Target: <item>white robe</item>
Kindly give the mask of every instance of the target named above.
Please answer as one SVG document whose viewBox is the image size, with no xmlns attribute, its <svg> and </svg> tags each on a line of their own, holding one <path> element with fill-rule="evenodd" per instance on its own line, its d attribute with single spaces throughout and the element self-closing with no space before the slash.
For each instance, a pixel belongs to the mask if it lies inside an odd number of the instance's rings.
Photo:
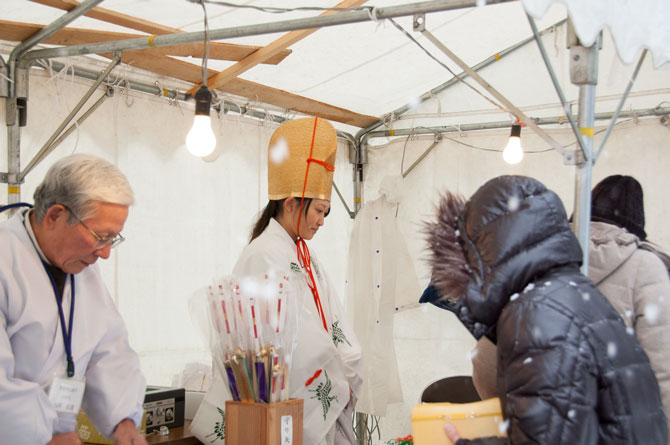
<svg viewBox="0 0 670 445">
<path fill-rule="evenodd" d="M 30 224 L 25 217 L 27 211 L 18 213 L 0 226 L 0 382 L 0 444 L 25 445 L 45 444 L 51 440 L 53 434 L 76 431 L 76 416 L 57 413 L 48 398 L 47 392 L 54 377 L 65 376 L 65 353 L 57 303 L 52 286 L 41 261 L 43 253 L 39 251 Z M 86 386 L 82 407 L 99 431 L 110 437 L 116 425 L 126 417 L 140 425 L 146 381 L 140 371 L 139 357 L 130 347 L 125 326 L 104 284 L 97 265 L 91 265 L 75 276 L 75 308 L 72 337 L 72 349 L 76 376 L 86 375 Z M 66 320 L 70 317 L 71 287 L 69 276 L 63 290 L 63 308 Z"/>
<path fill-rule="evenodd" d="M 233 273 L 236 277 L 257 276 L 273 271 L 283 275 L 288 273 L 296 286 L 301 310 L 298 323 L 297 342 L 290 371 L 290 397 L 304 399 L 303 443 L 313 445 L 354 443 L 352 427 L 353 403 L 345 410 L 345 406 L 349 403 L 351 389 L 355 401 L 362 385 L 363 365 L 360 345 L 350 324 L 346 319 L 343 308 L 325 271 L 320 266 L 313 253 L 311 253 L 312 267 L 329 332 L 324 330 L 321 318 L 317 311 L 312 294 L 305 280 L 305 272 L 300 270 L 295 242 L 276 220 L 272 219 L 263 233 L 246 247 L 234 268 Z M 326 388 L 329 379 L 331 387 L 330 393 L 316 392 L 317 387 Z M 320 368 L 322 373 L 308 386 L 304 385 Z M 334 340 L 333 334 L 343 333 Z"/>
<path fill-rule="evenodd" d="M 382 195 L 379 199 L 365 204 L 357 214 L 351 236 L 346 290 L 347 305 L 353 315 L 353 326 L 361 342 L 365 357 L 365 380 L 357 406 L 359 412 L 385 417 L 388 405 L 403 401 L 394 341 L 394 316 L 402 310 L 416 306 L 421 292 L 411 259 L 402 234 L 398 229 L 395 216 L 396 204 Z"/>
</svg>

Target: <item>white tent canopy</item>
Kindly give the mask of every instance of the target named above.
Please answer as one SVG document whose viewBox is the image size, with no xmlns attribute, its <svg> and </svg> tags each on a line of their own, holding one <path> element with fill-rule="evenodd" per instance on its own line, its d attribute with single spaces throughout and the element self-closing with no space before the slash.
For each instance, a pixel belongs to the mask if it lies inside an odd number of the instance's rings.
<svg viewBox="0 0 670 445">
<path fill-rule="evenodd" d="M 452 78 L 463 71 L 422 34 L 414 31 L 412 15 L 394 19 L 416 42 L 385 19 L 322 28 L 275 55 L 281 61 L 256 65 L 215 90 L 221 102 L 218 113 L 211 112 L 218 143 L 214 155 L 203 160 L 189 155 L 183 141 L 192 122 L 193 102 L 171 99 L 199 83 L 201 58 L 137 52 L 133 63 L 126 59 L 92 95 L 91 103 L 109 91 L 112 95 L 26 176 L 19 195 L 27 202 L 52 161 L 73 152 L 94 153 L 115 163 L 127 174 L 137 198 L 123 233 L 129 239 L 101 267 L 151 384 L 199 387 L 210 356 L 188 314 L 188 296 L 215 277 L 228 273 L 246 242 L 253 219 L 267 201 L 266 162 L 267 142 L 278 121 L 313 112 L 328 117 L 342 133 L 334 180 L 348 208 L 333 194 L 332 211 L 323 230 L 311 245 L 344 298 L 352 221 L 347 210 L 378 200 L 384 179 L 404 173 L 394 216 L 416 273 L 407 277 L 425 287 L 430 277 L 420 223 L 431 216 L 439 192 L 448 189 L 469 196 L 485 181 L 500 174 L 523 174 L 537 178 L 560 195 L 569 213 L 574 209 L 576 166 L 567 163 L 545 140 L 528 129 L 522 131 L 525 161 L 513 167 L 502 162 L 501 152 L 515 117 L 472 79 L 466 76 L 467 85 Z M 634 175 L 644 186 L 647 228 L 650 238 L 669 250 L 667 187 L 670 96 L 670 72 L 656 69 L 668 64 L 668 29 L 653 24 L 670 20 L 666 0 L 646 1 L 644 10 L 625 13 L 655 32 L 621 35 L 618 30 L 639 31 L 639 26 L 622 26 L 616 10 L 630 2 L 610 2 L 531 1 L 490 4 L 471 2 L 444 1 L 472 6 L 425 15 L 425 28 L 469 66 L 485 62 L 477 72 L 567 151 L 574 151 L 578 145 L 533 36 L 525 10 L 535 17 L 550 62 L 573 115 L 578 114 L 580 88 L 570 83 L 566 17 L 570 14 L 580 40 L 587 46 L 604 26 L 595 97 L 594 149 L 598 148 L 634 72 L 643 47 L 649 49 L 606 146 L 593 170 L 593 183 L 613 173 Z M 388 405 L 381 424 L 382 440 L 410 434 L 409 412 L 424 387 L 439 377 L 472 372 L 468 354 L 475 342 L 452 315 L 432 307 L 411 308 L 396 313 L 392 330 L 404 402 Z M 77 75 L 85 71 L 95 78 L 110 62 L 101 56 L 67 56 L 37 63 L 29 72 L 27 125 L 20 128 L 20 167 L 26 166 L 90 87 L 93 80 Z M 66 26 L 86 33 L 71 32 L 56 43 L 41 43 L 39 49 L 64 45 L 95 33 L 159 34 L 138 29 L 138 22 L 153 30 L 159 25 L 187 32 L 203 31 L 202 7 L 186 0 L 106 0 L 99 6 L 115 14 L 135 17 L 132 29 L 84 15 Z M 19 24 L 49 25 L 74 4 L 72 0 L 4 0 L 0 16 L 0 52 L 5 63 L 18 42 L 9 36 L 29 32 Z M 211 31 L 315 17 L 322 12 L 301 10 L 277 14 L 210 3 L 206 4 Z M 227 39 L 215 42 L 264 47 L 279 39 L 284 32 Z M 12 139 L 0 137 L 0 176 L 5 182 L 15 160 L 9 156 Z M 213 49 L 207 67 L 220 73 L 239 64 L 239 60 L 218 60 L 222 49 Z M 244 5 L 292 8 L 313 2 L 249 0 Z M 382 10 L 409 2 L 384 0 L 358 4 Z M 156 89 L 153 95 L 129 87 L 134 83 Z M 8 187 L 0 187 L 0 205 L 9 201 Z M 607 14 L 580 10 L 605 6 Z M 405 295 L 404 303 L 417 302 L 419 295 Z M 598 18 L 581 27 L 584 15 Z M 0 115 L 8 121 L 7 107 L 1 106 Z M 356 310 L 356 298 L 350 299 L 348 310 Z"/>
</svg>

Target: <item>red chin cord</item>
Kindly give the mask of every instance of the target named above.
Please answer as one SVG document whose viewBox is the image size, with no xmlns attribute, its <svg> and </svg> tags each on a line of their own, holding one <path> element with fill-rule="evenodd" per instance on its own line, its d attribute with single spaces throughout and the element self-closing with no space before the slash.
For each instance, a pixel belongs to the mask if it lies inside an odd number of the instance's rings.
<svg viewBox="0 0 670 445">
<path fill-rule="evenodd" d="M 300 224 L 303 206 L 307 180 L 310 164 L 313 162 L 320 164 L 330 171 L 334 171 L 334 166 L 331 166 L 322 161 L 312 158 L 312 154 L 318 118 L 315 118 L 309 156 L 307 160 L 307 165 L 300 205 L 297 227 L 296 231 L 297 235 L 297 256 L 301 266 L 307 271 L 308 277 L 307 284 L 313 295 L 315 304 L 326 332 L 328 332 L 328 327 L 311 266 L 311 259 L 309 250 L 307 244 L 300 235 Z"/>
</svg>

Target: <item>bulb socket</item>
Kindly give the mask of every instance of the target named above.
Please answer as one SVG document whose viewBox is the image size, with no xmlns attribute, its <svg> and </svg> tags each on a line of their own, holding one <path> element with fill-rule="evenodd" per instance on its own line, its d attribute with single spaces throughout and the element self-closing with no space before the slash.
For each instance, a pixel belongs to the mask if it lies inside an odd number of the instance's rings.
<svg viewBox="0 0 670 445">
<path fill-rule="evenodd" d="M 212 94 L 209 89 L 205 86 L 201 86 L 196 92 L 194 96 L 196 102 L 195 111 L 195 115 L 199 115 L 210 116 L 210 109 L 212 98 Z"/>
<path fill-rule="evenodd" d="M 521 125 L 515 124 L 513 124 L 511 128 L 511 132 L 510 137 L 518 137 L 520 138 L 521 129 Z"/>
</svg>

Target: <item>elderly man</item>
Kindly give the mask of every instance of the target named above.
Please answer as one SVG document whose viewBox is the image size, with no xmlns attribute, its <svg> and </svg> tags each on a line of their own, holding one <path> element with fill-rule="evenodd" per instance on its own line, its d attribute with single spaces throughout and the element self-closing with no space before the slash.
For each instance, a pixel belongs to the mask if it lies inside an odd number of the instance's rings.
<svg viewBox="0 0 670 445">
<path fill-rule="evenodd" d="M 81 406 L 101 433 L 113 438 L 118 445 L 147 444 L 136 427 L 141 421 L 145 381 L 140 371 L 138 355 L 130 348 L 124 323 L 115 307 L 95 262 L 100 258 L 107 259 L 112 249 L 125 239 L 120 235 L 133 200 L 133 193 L 124 175 L 111 163 L 88 155 L 72 155 L 59 160 L 49 170 L 34 194 L 35 208 L 18 213 L 0 225 L 0 384 L 0 444 L 81 444 L 76 432 L 76 416 Z"/>
</svg>

